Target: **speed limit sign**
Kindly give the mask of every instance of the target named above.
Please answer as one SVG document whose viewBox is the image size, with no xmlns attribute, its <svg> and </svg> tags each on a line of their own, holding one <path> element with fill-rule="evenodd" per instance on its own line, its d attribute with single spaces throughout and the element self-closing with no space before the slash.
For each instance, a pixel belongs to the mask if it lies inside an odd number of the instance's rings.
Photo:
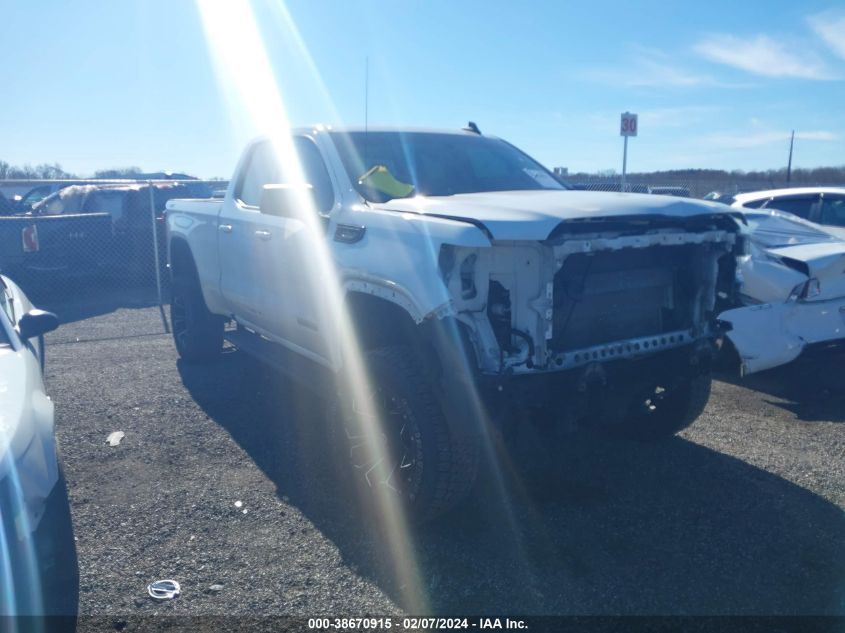
<svg viewBox="0 0 845 633">
<path fill-rule="evenodd" d="M 626 112 L 621 115 L 620 134 L 622 136 L 637 136 L 637 114 Z"/>
</svg>

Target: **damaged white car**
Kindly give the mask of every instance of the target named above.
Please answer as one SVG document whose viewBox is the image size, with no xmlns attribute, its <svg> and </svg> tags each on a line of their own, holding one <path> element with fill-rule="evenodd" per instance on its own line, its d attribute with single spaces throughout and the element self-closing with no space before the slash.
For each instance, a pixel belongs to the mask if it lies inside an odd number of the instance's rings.
<svg viewBox="0 0 845 633">
<path fill-rule="evenodd" d="M 740 299 L 744 306 L 723 312 L 719 317 L 734 326 L 727 336 L 738 354 L 741 374 L 748 374 L 772 368 L 795 360 L 808 346 L 829 345 L 845 342 L 845 242 L 818 225 L 780 210 L 744 210 L 750 236 L 750 254 L 740 258 L 738 273 L 741 279 Z"/>
<path fill-rule="evenodd" d="M 731 196 L 730 200 L 719 200 L 741 210 L 761 209 L 782 211 L 823 226 L 824 230 L 845 240 L 845 188 L 825 186 L 822 187 L 795 187 L 742 193 Z"/>
</svg>

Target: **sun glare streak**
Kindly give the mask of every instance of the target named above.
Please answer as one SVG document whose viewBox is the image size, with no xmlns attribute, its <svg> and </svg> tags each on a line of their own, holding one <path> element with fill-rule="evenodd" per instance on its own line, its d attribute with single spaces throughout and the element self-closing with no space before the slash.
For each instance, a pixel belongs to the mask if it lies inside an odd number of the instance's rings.
<svg viewBox="0 0 845 633">
<path fill-rule="evenodd" d="M 283 172 L 303 183 L 304 177 L 290 134 L 290 125 L 283 97 L 279 89 L 250 4 L 245 1 L 233 2 L 198 0 L 197 4 L 206 38 L 221 86 L 239 107 L 239 112 L 272 140 Z M 369 383 L 361 351 L 347 313 L 342 293 L 325 240 L 314 239 L 315 250 L 312 261 L 303 262 L 302 271 L 308 278 L 306 286 L 316 294 L 312 303 L 332 316 L 331 322 L 338 324 L 342 346 L 341 355 L 345 368 L 337 388 L 342 393 L 350 394 L 361 411 L 362 423 L 369 425 L 368 436 L 374 438 L 381 437 L 381 422 L 373 405 Z M 390 562 L 406 608 L 418 613 L 428 612 L 427 596 L 420 581 L 414 546 L 410 534 L 407 517 L 398 501 L 385 490 L 375 495 L 379 523 L 386 538 Z M 296 188 L 297 208 L 302 210 L 299 218 L 316 237 L 325 234 L 314 201 L 303 188 Z M 292 37 L 303 52 L 307 50 L 295 31 L 282 33 L 282 37 Z M 373 441 L 370 452 L 378 459 L 384 455 L 384 448 Z M 281 25 L 292 26 L 292 21 L 286 9 L 280 9 Z M 316 67 L 310 62 L 316 78 Z"/>
<path fill-rule="evenodd" d="M 500 505 L 520 560 L 529 560 L 515 511 L 512 496 L 508 491 L 503 471 L 507 472 L 510 481 L 514 483 L 519 497 L 531 512 L 536 512 L 518 471 L 510 457 L 502 450 L 498 450 L 494 441 L 496 434 L 482 397 L 477 388 L 471 386 L 463 395 L 472 413 L 466 422 L 477 425 L 475 433 L 479 441 L 482 458 L 490 467 L 497 500 Z M 400 135 L 403 155 L 414 185 L 417 186 L 416 163 L 415 158 L 404 135 Z M 425 223 L 415 224 L 426 238 L 423 242 L 428 248 L 428 257 L 435 263 L 441 255 L 435 247 L 436 240 L 432 237 Z M 460 355 L 459 362 L 465 375 L 472 375 L 476 369 L 470 367 L 466 355 Z M 456 331 L 450 330 L 449 334 L 452 341 L 460 341 L 462 336 Z M 444 289 L 443 300 L 446 304 L 450 300 Z M 452 321 L 451 328 L 457 328 L 456 324 Z"/>
<path fill-rule="evenodd" d="M 0 578 L 3 588 L 0 605 L 0 614 L 15 614 L 16 590 L 11 561 L 11 550 L 9 544 L 9 537 L 14 535 L 6 535 L 4 530 L 0 528 Z M 2 508 L 0 508 L 0 519 L 2 519 Z"/>
<path fill-rule="evenodd" d="M 311 79 L 315 84 L 324 106 L 328 108 L 332 123 L 337 124 L 342 120 L 337 110 L 313 58 L 284 2 L 270 1 L 265 0 L 270 9 L 275 15 L 277 24 L 288 37 L 293 45 L 299 61 L 303 62 Z"/>
<path fill-rule="evenodd" d="M 14 465 L 6 476 L 10 507 L 5 510 L 10 513 L 12 519 L 4 524 L 11 527 L 10 534 L 0 524 L 0 560 L 2 564 L 0 571 L 0 578 L 3 582 L 3 598 L 0 604 L 0 614 L 39 615 L 43 613 L 43 598 L 41 594 L 40 572 L 33 541 L 30 536 L 33 532 L 25 505 L 24 494 L 17 471 Z M 23 539 L 19 539 L 18 534 L 28 535 Z M 17 567 L 12 563 L 17 559 Z"/>
</svg>

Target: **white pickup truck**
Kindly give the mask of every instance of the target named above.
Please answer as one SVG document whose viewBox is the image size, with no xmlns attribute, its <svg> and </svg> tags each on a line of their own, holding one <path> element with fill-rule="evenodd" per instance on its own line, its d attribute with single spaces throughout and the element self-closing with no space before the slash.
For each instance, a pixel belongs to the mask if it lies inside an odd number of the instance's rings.
<svg viewBox="0 0 845 633">
<path fill-rule="evenodd" d="M 390 491 L 421 519 L 431 517 L 458 503 L 474 483 L 480 446 L 494 428 L 519 433 L 514 409 L 546 408 L 562 426 L 593 424 L 638 439 L 653 439 L 672 435 L 695 421 L 710 395 L 710 352 L 721 331 L 716 316 L 735 293 L 738 226 L 723 205 L 674 197 L 566 190 L 545 168 L 506 141 L 482 134 L 473 125 L 458 131 L 304 128 L 280 139 L 256 139 L 244 152 L 223 200 L 170 200 L 166 216 L 173 290 L 171 316 L 177 351 L 186 362 L 205 361 L 220 353 L 224 338 L 323 393 L 338 393 L 331 417 L 346 431 L 348 455 L 364 486 Z"/>
</svg>

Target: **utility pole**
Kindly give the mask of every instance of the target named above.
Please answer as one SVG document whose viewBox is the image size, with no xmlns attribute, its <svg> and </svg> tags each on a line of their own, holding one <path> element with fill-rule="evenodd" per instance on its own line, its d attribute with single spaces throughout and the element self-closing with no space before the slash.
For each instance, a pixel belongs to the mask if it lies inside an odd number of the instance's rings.
<svg viewBox="0 0 845 633">
<path fill-rule="evenodd" d="M 365 56 L 365 75 L 364 98 L 364 163 L 365 169 L 369 169 L 369 166 L 367 162 L 368 156 L 368 104 L 369 70 L 369 57 Z"/>
<path fill-rule="evenodd" d="M 628 135 L 624 136 L 623 155 L 622 171 L 621 180 L 621 191 L 623 192 L 627 191 L 626 177 L 627 171 L 627 157 L 628 139 Z"/>
<path fill-rule="evenodd" d="M 795 133 L 792 129 L 790 144 L 789 149 L 788 163 L 786 181 L 787 185 L 789 185 L 791 180 L 791 168 L 793 152 L 794 139 Z"/>
</svg>

